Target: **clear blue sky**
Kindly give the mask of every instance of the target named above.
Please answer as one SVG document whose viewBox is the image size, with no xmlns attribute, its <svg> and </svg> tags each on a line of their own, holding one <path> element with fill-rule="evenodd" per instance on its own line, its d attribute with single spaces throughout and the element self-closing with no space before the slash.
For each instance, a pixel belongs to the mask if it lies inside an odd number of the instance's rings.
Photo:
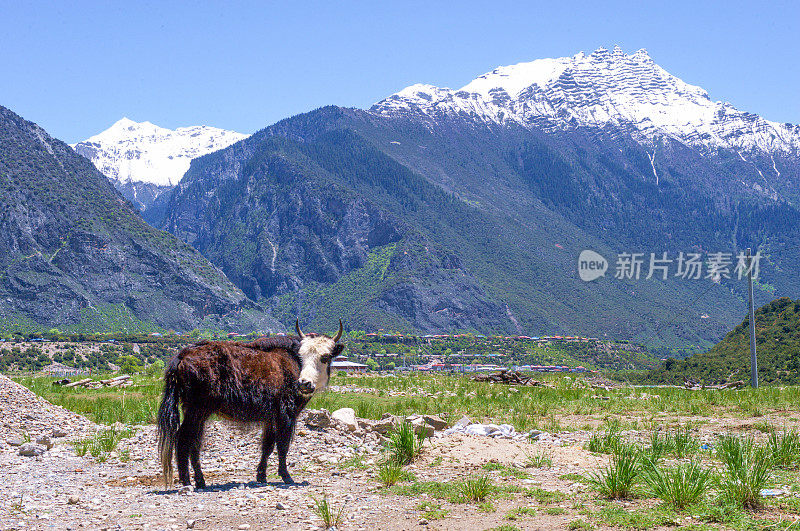
<svg viewBox="0 0 800 531">
<path fill-rule="evenodd" d="M 687 82 L 704 87 L 714 100 L 724 100 L 773 120 L 800 123 L 799 2 L 613 2 L 448 2 L 384 1 L 278 2 L 51 2 L 0 0 L 0 104 L 43 126 L 56 137 L 75 143 L 104 129 L 123 116 L 168 127 L 205 124 L 251 133 L 280 119 L 327 104 L 364 107 L 416 81 L 457 88 L 493 67 L 545 57 L 559 57 L 619 44 L 628 54 L 645 47 L 658 64 Z"/>
</svg>

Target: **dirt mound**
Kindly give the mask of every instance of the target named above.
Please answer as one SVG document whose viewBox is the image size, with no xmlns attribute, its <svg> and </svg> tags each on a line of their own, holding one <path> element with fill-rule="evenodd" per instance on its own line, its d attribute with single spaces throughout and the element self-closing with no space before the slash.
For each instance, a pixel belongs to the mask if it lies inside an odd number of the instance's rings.
<svg viewBox="0 0 800 531">
<path fill-rule="evenodd" d="M 2 415 L 0 419 L 0 443 L 5 443 L 8 439 L 22 437 L 26 434 L 33 438 L 42 435 L 68 437 L 76 437 L 94 433 L 97 429 L 97 425 L 84 417 L 53 404 L 38 396 L 28 389 L 0 374 L 0 404 L 2 408 Z M 0 448 L 8 448 L 7 444 L 0 444 Z"/>
</svg>

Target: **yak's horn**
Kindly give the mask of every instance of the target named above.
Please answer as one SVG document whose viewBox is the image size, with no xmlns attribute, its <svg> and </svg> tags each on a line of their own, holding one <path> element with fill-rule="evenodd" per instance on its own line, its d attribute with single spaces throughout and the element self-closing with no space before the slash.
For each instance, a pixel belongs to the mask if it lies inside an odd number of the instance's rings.
<svg viewBox="0 0 800 531">
<path fill-rule="evenodd" d="M 336 343 L 340 339 L 343 333 L 343 325 L 341 319 L 339 321 L 339 329 L 336 335 L 333 339 Z"/>
<path fill-rule="evenodd" d="M 298 336 L 302 339 L 304 336 L 299 324 L 299 317 L 296 321 L 296 332 Z"/>
</svg>

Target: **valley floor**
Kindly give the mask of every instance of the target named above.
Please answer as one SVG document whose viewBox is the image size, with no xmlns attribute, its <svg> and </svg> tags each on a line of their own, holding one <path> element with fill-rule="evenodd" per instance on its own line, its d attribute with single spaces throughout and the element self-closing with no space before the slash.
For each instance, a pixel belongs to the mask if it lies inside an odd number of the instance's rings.
<svg viewBox="0 0 800 531">
<path fill-rule="evenodd" d="M 439 432 L 425 442 L 419 458 L 405 468 L 406 476 L 393 487 L 384 487 L 377 477 L 384 446 L 378 434 L 365 426 L 352 431 L 335 424 L 324 429 L 303 421 L 290 450 L 290 471 L 298 485 L 285 486 L 276 478 L 274 457 L 270 460 L 268 484 L 254 483 L 259 432 L 218 421 L 209 424 L 202 461 L 209 489 L 164 489 L 156 449 L 155 428 L 151 425 L 134 426 L 115 448 L 92 457 L 73 441 L 89 436 L 98 427 L 82 417 L 43 402 L 25 388 L 0 376 L 3 416 L 0 429 L 0 529 L 322 529 L 314 500 L 327 499 L 335 509 L 342 508 L 343 521 L 338 529 L 582 529 L 605 528 L 642 529 L 690 528 L 785 529 L 800 525 L 800 480 L 796 471 L 777 470 L 770 486 L 780 492 L 759 511 L 720 515 L 711 492 L 706 501 L 678 513 L 639 489 L 631 500 L 614 501 L 602 499 L 585 480 L 609 463 L 608 455 L 588 451 L 585 446 L 611 424 L 599 415 L 572 413 L 559 418 L 565 429 L 542 430 L 534 441 L 526 437 L 502 438 Z M 702 445 L 714 446 L 720 433 L 748 433 L 763 442 L 768 426 L 794 428 L 800 424 L 800 405 L 761 412 L 756 416 L 670 414 L 659 418 L 632 410 L 614 436 L 646 446 L 653 427 L 689 426 L 693 437 L 690 453 L 708 467 L 720 466 Z M 487 475 L 493 488 L 484 502 L 465 502 L 454 495 L 460 482 Z M 49 435 L 52 448 L 33 458 L 19 455 L 20 444 L 33 444 L 41 435 Z M 687 460 L 670 456 L 668 465 Z M 764 393 L 781 393 L 777 387 Z"/>
</svg>

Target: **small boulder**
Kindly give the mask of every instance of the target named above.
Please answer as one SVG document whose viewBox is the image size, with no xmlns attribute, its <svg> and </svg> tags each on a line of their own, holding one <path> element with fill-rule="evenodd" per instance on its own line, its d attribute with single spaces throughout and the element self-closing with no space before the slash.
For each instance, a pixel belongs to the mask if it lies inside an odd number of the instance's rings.
<svg viewBox="0 0 800 531">
<path fill-rule="evenodd" d="M 418 417 L 410 422 L 416 434 L 427 438 L 434 436 L 434 428 L 425 422 L 425 421 L 422 417 Z"/>
<path fill-rule="evenodd" d="M 373 422 L 371 426 L 372 431 L 379 433 L 381 435 L 386 435 L 394 430 L 398 424 L 395 418 L 391 416 L 387 417 L 380 420 Z"/>
<path fill-rule="evenodd" d="M 70 505 L 74 505 L 78 504 L 80 500 L 80 496 L 75 494 L 68 496 L 68 498 L 67 503 Z"/>
<path fill-rule="evenodd" d="M 470 425 L 472 424 L 472 420 L 465 416 L 461 416 L 463 417 L 457 421 L 453 426 L 455 428 L 465 428 Z"/>
<path fill-rule="evenodd" d="M 329 427 L 331 424 L 331 413 L 326 409 L 322 409 L 318 410 L 308 410 L 306 414 L 305 422 L 308 427 L 323 429 Z"/>
<path fill-rule="evenodd" d="M 29 457 L 39 456 L 45 453 L 46 449 L 39 445 L 32 443 L 25 443 L 20 446 L 19 451 L 19 455 Z"/>
<path fill-rule="evenodd" d="M 19 447 L 23 445 L 25 441 L 20 437 L 14 436 L 13 436 L 6 439 L 6 443 L 11 446 L 15 447 Z"/>
<path fill-rule="evenodd" d="M 47 450 L 51 449 L 54 445 L 50 437 L 46 435 L 41 435 L 43 436 L 39 436 L 36 440 L 36 443 L 40 445 L 45 446 Z"/>
<path fill-rule="evenodd" d="M 347 431 L 355 431 L 359 428 L 354 409 L 350 408 L 342 408 L 335 411 L 331 414 L 331 418 L 338 422 L 339 426 L 343 428 Z"/>
<path fill-rule="evenodd" d="M 285 510 L 287 509 L 286 505 L 279 501 L 276 504 L 276 509 L 279 510 Z"/>
<path fill-rule="evenodd" d="M 432 426 L 436 430 L 445 430 L 448 426 L 447 422 L 442 419 L 438 416 L 434 415 L 423 415 L 422 417 L 428 425 Z"/>
<path fill-rule="evenodd" d="M 51 436 L 55 438 L 67 437 L 68 433 L 65 429 L 61 428 L 53 428 L 51 432 Z"/>
</svg>

